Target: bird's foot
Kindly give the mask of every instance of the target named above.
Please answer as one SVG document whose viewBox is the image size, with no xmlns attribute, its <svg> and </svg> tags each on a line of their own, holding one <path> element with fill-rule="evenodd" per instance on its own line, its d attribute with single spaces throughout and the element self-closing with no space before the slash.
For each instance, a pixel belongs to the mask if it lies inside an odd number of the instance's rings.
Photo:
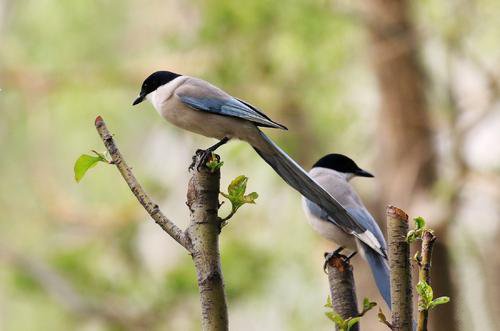
<svg viewBox="0 0 500 331">
<path fill-rule="evenodd" d="M 352 257 L 353 257 L 358 253 L 355 251 L 349 255 L 340 254 L 340 252 L 345 248 L 341 246 L 334 251 L 332 252 L 325 252 L 324 256 L 325 258 L 324 264 L 323 267 L 324 272 L 327 273 L 327 268 L 328 264 L 333 257 L 338 257 L 342 259 L 345 263 L 348 263 Z"/>
<path fill-rule="evenodd" d="M 327 266 L 329 262 L 331 259 L 332 258 L 337 255 L 340 255 L 340 252 L 345 248 L 341 246 L 332 252 L 325 252 L 324 255 L 325 260 L 323 265 L 323 269 L 326 274 L 327 272 Z"/>
<path fill-rule="evenodd" d="M 196 165 L 197 161 L 199 157 L 199 161 L 197 166 L 196 169 L 199 173 L 201 167 L 205 166 L 210 160 L 213 152 L 210 148 L 205 150 L 199 149 L 198 149 L 192 159 L 192 162 L 189 167 L 189 170 L 193 170 Z"/>
<path fill-rule="evenodd" d="M 198 156 L 201 156 L 200 162 L 198 163 L 197 170 L 199 172 L 201 167 L 204 166 L 211 160 L 213 152 L 221 146 L 225 144 L 229 141 L 229 137 L 223 137 L 220 141 L 205 150 L 198 149 L 193 157 L 193 160 L 190 166 L 189 165 L 189 170 L 193 170 L 195 165 L 196 165 L 196 160 Z"/>
</svg>

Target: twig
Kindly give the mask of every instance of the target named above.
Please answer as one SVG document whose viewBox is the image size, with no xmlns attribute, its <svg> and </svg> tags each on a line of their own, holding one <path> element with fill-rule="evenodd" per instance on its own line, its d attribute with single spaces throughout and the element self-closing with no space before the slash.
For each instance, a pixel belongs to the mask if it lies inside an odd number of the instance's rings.
<svg viewBox="0 0 500 331">
<path fill-rule="evenodd" d="M 430 285 L 431 273 L 431 264 L 433 247 L 435 242 L 436 238 L 432 231 L 426 229 L 423 234 L 422 239 L 421 260 L 419 264 L 420 267 L 419 272 L 419 279 L 422 283 L 424 281 Z M 428 313 L 428 309 L 419 309 L 418 325 L 417 330 L 420 331 L 427 331 Z M 422 299 L 419 295 L 419 306 L 420 308 Z"/>
<path fill-rule="evenodd" d="M 220 172 L 219 168 L 210 170 L 204 165 L 199 164 L 205 159 L 199 154 L 194 155 L 194 165 L 192 172 L 192 177 L 189 183 L 187 195 L 187 204 L 191 212 L 190 216 L 191 222 L 185 233 L 179 228 L 161 212 L 159 208 L 144 191 L 123 158 L 105 124 L 102 118 L 98 116 L 95 121 L 95 125 L 112 159 L 111 163 L 116 165 L 126 182 L 138 200 L 158 225 L 174 239 L 191 253 L 196 268 L 202 313 L 202 330 L 207 331 L 223 331 L 228 329 L 227 307 L 220 261 L 219 245 L 218 240 L 221 228 L 221 223 L 218 215 L 219 203 L 218 198 L 220 182 Z"/>
<path fill-rule="evenodd" d="M 378 320 L 383 324 L 387 326 L 390 330 L 394 330 L 394 329 L 393 325 L 389 322 L 388 322 L 386 317 L 381 308 L 379 308 L 378 316 Z"/>
<path fill-rule="evenodd" d="M 411 271 L 410 266 L 410 250 L 409 245 L 406 241 L 406 236 L 408 232 L 408 215 L 400 209 L 392 206 L 388 206 L 386 211 L 388 232 L 389 259 L 390 271 L 392 318 L 391 325 L 395 331 L 412 331 L 412 309 L 413 311 L 412 298 Z"/>
<path fill-rule="evenodd" d="M 350 317 L 354 317 L 361 316 L 358 312 L 355 285 L 352 267 L 348 260 L 345 259 L 341 256 L 334 255 L 327 263 L 327 269 L 331 295 L 332 300 L 333 310 L 343 318 L 344 320 Z M 359 323 L 357 323 L 351 327 L 351 331 L 359 331 Z"/>
<path fill-rule="evenodd" d="M 202 312 L 202 330 L 208 330 L 219 331 L 228 329 L 227 307 L 220 261 L 219 244 L 218 240 L 221 228 L 220 220 L 217 215 L 219 204 L 218 198 L 220 182 L 220 173 L 218 169 L 213 172 L 203 166 L 198 166 L 203 159 L 200 155 L 196 155 L 194 169 L 200 168 L 200 171 L 192 170 L 192 177 L 188 185 L 187 204 L 191 212 L 190 217 L 190 224 L 186 232 L 191 241 L 192 249 L 192 257 L 196 268 Z"/>
<path fill-rule="evenodd" d="M 180 228 L 179 228 L 162 213 L 157 204 L 153 202 L 151 198 L 146 193 L 135 177 L 132 171 L 123 158 L 114 140 L 101 116 L 98 116 L 95 121 L 96 128 L 102 140 L 112 159 L 112 163 L 115 164 L 133 193 L 141 204 L 158 225 L 174 239 L 185 248 L 192 253 L 192 248 L 189 239 Z"/>
</svg>

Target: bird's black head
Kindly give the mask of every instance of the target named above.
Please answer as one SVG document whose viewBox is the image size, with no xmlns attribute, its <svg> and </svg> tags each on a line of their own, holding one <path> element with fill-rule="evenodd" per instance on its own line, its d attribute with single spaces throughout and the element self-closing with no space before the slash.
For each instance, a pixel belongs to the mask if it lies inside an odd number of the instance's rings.
<svg viewBox="0 0 500 331">
<path fill-rule="evenodd" d="M 145 79 L 142 85 L 141 90 L 138 96 L 133 103 L 134 106 L 142 102 L 148 94 L 154 91 L 159 87 L 167 83 L 180 76 L 180 75 L 172 72 L 166 71 L 159 71 L 155 72 Z"/>
<path fill-rule="evenodd" d="M 313 166 L 313 168 L 319 167 L 331 169 L 343 173 L 351 173 L 356 176 L 369 177 L 374 177 L 373 175 L 366 171 L 358 167 L 358 166 L 353 160 L 346 156 L 341 154 L 328 154 L 317 161 Z"/>
</svg>

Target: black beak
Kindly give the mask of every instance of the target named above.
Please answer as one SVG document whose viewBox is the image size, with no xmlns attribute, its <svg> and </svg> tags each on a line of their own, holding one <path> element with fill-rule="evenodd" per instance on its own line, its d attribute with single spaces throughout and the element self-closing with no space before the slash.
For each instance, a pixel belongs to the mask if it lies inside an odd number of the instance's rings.
<svg viewBox="0 0 500 331">
<path fill-rule="evenodd" d="M 132 105 L 134 106 L 142 102 L 143 100 L 144 102 L 145 96 L 146 95 L 140 94 L 134 101 Z"/>
<path fill-rule="evenodd" d="M 370 173 L 362 169 L 357 169 L 359 170 L 356 170 L 354 174 L 357 176 L 364 177 L 373 177 L 375 176 Z"/>
</svg>

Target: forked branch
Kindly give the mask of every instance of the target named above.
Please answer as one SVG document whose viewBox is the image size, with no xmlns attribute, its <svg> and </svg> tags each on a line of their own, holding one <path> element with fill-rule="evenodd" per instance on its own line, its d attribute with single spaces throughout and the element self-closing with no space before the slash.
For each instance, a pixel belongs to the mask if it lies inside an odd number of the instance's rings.
<svg viewBox="0 0 500 331">
<path fill-rule="evenodd" d="M 102 140 L 112 159 L 112 163 L 116 166 L 133 193 L 144 208 L 157 224 L 176 241 L 189 251 L 191 252 L 192 250 L 190 242 L 188 238 L 180 228 L 176 226 L 173 222 L 164 215 L 157 204 L 153 202 L 151 198 L 147 194 L 139 183 L 124 159 L 106 125 L 101 116 L 98 116 L 95 121 L 95 126 Z"/>
</svg>

